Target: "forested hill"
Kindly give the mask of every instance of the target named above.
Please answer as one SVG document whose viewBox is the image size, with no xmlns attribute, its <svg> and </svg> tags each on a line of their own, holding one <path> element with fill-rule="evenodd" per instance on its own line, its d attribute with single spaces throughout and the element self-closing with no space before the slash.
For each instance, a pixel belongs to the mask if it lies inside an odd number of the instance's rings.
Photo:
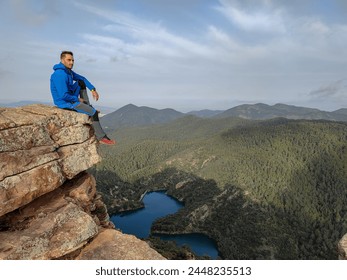
<svg viewBox="0 0 347 280">
<path fill-rule="evenodd" d="M 104 160 L 97 168 L 97 175 L 98 184 L 103 186 L 111 204 L 112 201 L 112 189 L 117 184 L 117 190 L 113 189 L 113 194 L 125 192 L 130 196 L 123 201 L 138 197 L 144 189 L 167 188 L 171 194 L 185 201 L 184 210 L 157 223 L 153 230 L 164 232 L 204 232 L 215 239 L 224 258 L 229 259 L 255 259 L 264 258 L 287 259 L 337 259 L 336 246 L 338 241 L 347 231 L 347 123 L 319 120 L 290 120 L 282 118 L 265 121 L 253 121 L 232 118 L 216 119 L 202 119 L 194 117 L 186 117 L 165 125 L 118 130 L 114 136 L 118 139 L 118 145 L 104 150 Z"/>
<path fill-rule="evenodd" d="M 338 110 L 337 110 L 332 113 L 334 113 L 342 115 L 347 115 L 347 108 L 343 108 Z"/>
<path fill-rule="evenodd" d="M 164 109 L 160 110 L 144 106 L 139 107 L 133 104 L 129 104 L 101 118 L 101 123 L 108 131 L 114 130 L 118 128 L 125 127 L 141 126 L 146 125 L 165 123 L 172 121 L 180 117 L 184 116 L 184 114 L 180 112 L 176 111 L 172 109 Z"/>
</svg>

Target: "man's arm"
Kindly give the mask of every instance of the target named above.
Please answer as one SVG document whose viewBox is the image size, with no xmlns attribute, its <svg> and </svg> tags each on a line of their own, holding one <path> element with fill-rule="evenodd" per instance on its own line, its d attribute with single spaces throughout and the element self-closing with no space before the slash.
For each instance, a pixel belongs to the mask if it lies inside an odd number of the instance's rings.
<svg viewBox="0 0 347 280">
<path fill-rule="evenodd" d="M 92 93 L 93 99 L 97 101 L 98 101 L 99 97 L 99 95 L 95 88 L 91 91 Z"/>
<path fill-rule="evenodd" d="M 78 74 L 73 71 L 72 72 L 73 76 L 73 80 L 76 81 L 80 80 L 84 81 L 84 82 L 86 86 L 89 90 L 95 89 L 95 88 L 85 77 Z"/>
<path fill-rule="evenodd" d="M 94 100 L 98 101 L 99 97 L 99 95 L 95 88 L 85 77 L 78 74 L 73 71 L 72 70 L 73 76 L 73 80 L 77 81 L 78 80 L 83 80 L 86 86 L 91 92 L 94 99 Z"/>
</svg>

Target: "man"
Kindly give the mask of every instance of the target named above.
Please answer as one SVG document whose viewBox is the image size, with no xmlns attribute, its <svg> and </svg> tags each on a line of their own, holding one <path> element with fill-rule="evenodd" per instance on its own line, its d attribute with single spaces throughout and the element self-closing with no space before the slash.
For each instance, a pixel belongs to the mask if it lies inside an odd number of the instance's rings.
<svg viewBox="0 0 347 280">
<path fill-rule="evenodd" d="M 63 51 L 60 56 L 61 62 L 53 67 L 54 71 L 50 79 L 50 87 L 54 103 L 58 107 L 64 109 L 73 110 L 91 116 L 93 121 L 92 123 L 96 137 L 101 144 L 114 145 L 115 141 L 108 138 L 101 126 L 99 120 L 98 111 L 93 108 L 90 104 L 86 88 L 90 90 L 95 101 L 98 101 L 99 95 L 94 86 L 84 77 L 72 71 L 74 60 L 73 53 L 70 51 Z"/>
</svg>

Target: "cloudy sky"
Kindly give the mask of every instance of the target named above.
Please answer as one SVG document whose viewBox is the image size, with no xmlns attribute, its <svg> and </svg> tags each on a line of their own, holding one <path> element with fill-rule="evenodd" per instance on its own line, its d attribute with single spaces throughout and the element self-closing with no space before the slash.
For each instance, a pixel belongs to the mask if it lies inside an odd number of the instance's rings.
<svg viewBox="0 0 347 280">
<path fill-rule="evenodd" d="M 0 102 L 26 100 L 51 101 L 49 81 L 53 65 L 59 62 L 59 55 L 62 50 L 74 51 L 75 61 L 74 71 L 88 78 L 97 88 L 101 96 L 98 104 L 119 108 L 129 103 L 161 109 L 169 107 L 182 111 L 202 109 L 227 109 L 243 103 L 283 103 L 317 108 L 330 111 L 347 106 L 347 1 L 343 0 L 149 0 L 57 0 L 53 1 L 37 0 L 0 0 L 0 30 L 2 37 L 0 45 Z"/>
</svg>

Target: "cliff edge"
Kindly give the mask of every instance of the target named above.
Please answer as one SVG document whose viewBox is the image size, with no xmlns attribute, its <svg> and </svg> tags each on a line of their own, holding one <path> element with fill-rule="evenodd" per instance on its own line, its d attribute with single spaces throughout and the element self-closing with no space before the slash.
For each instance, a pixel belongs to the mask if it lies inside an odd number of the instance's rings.
<svg viewBox="0 0 347 280">
<path fill-rule="evenodd" d="M 44 105 L 31 105 L 17 108 L 0 108 L 0 259 L 140 259 L 164 259 L 161 255 L 151 248 L 144 242 L 130 235 L 123 234 L 115 229 L 109 218 L 106 207 L 96 189 L 96 183 L 94 177 L 85 171 L 101 160 L 97 150 L 97 143 L 88 116 L 71 111 L 59 109 L 55 107 Z"/>
</svg>

